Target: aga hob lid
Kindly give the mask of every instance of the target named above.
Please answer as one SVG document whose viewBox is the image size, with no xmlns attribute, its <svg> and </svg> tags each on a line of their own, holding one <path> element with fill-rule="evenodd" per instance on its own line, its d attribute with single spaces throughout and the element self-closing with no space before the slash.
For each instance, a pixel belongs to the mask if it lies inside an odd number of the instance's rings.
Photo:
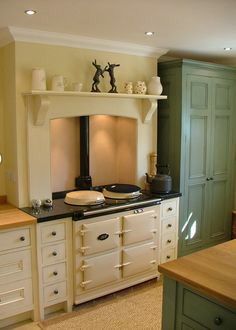
<svg viewBox="0 0 236 330">
<path fill-rule="evenodd" d="M 137 186 L 128 184 L 112 184 L 114 185 L 109 185 L 104 188 L 103 191 L 104 196 L 108 198 L 119 199 L 128 199 L 137 197 L 141 194 L 140 192 L 141 188 Z"/>
<path fill-rule="evenodd" d="M 105 199 L 103 194 L 100 192 L 89 190 L 82 190 L 80 191 L 75 191 L 67 193 L 64 202 L 65 200 L 65 203 L 73 205 L 82 205 L 80 206 L 87 205 L 95 205 L 99 204 L 104 203 Z"/>
</svg>

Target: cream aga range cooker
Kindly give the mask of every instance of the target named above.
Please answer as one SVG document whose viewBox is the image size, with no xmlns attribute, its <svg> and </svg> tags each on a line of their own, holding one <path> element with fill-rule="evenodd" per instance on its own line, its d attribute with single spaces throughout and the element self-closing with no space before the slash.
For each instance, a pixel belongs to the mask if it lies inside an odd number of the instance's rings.
<svg viewBox="0 0 236 330">
<path fill-rule="evenodd" d="M 26 212 L 36 216 L 38 221 L 38 232 L 48 232 L 47 237 L 50 243 L 46 251 L 50 254 L 49 249 L 52 245 L 52 255 L 57 253 L 56 248 L 61 248 L 60 241 L 56 241 L 57 237 L 68 243 L 61 259 L 56 255 L 54 265 L 48 265 L 57 276 L 52 275 L 50 279 L 54 280 L 58 287 L 54 285 L 52 295 L 56 292 L 55 299 L 45 303 L 45 307 L 64 300 L 68 302 L 68 289 L 73 281 L 72 300 L 75 305 L 98 297 L 159 276 L 157 266 L 160 261 L 161 237 L 160 211 L 161 197 L 140 192 L 135 196 L 129 199 L 104 197 L 104 201 L 95 205 L 71 205 L 65 202 L 65 198 L 53 199 L 53 207 L 41 206 L 36 215 L 32 208 L 23 208 Z M 179 194 L 169 194 L 167 200 L 170 213 L 177 212 L 177 202 L 171 202 L 178 199 Z M 59 267 L 53 267 L 61 263 L 65 265 L 61 282 L 57 280 Z M 40 261 L 39 267 L 44 275 L 47 265 Z M 171 247 L 172 241 L 170 237 L 165 239 Z M 43 252 L 44 246 L 38 242 L 38 246 Z M 60 297 L 60 286 L 63 281 L 62 294 Z M 39 233 L 38 240 L 43 236 Z M 55 240 L 55 247 L 51 243 Z M 169 223 L 167 227 L 174 226 Z M 66 234 L 62 235 L 63 229 Z"/>
</svg>

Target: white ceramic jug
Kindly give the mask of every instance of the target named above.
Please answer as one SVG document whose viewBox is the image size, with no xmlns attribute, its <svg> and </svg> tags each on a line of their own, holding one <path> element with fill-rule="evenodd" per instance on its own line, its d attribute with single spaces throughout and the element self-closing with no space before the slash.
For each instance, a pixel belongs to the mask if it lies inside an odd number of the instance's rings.
<svg viewBox="0 0 236 330">
<path fill-rule="evenodd" d="M 64 91 L 66 82 L 66 79 L 61 75 L 56 75 L 52 77 L 52 90 L 55 91 L 61 92 Z"/>
<path fill-rule="evenodd" d="M 42 68 L 33 68 L 32 71 L 32 90 L 42 90 L 42 91 L 46 90 L 46 74 L 44 69 Z"/>
<path fill-rule="evenodd" d="M 163 88 L 160 81 L 160 77 L 158 76 L 154 76 L 154 78 L 153 76 L 148 84 L 147 89 L 149 95 L 161 95 L 161 94 L 163 90 Z"/>
</svg>

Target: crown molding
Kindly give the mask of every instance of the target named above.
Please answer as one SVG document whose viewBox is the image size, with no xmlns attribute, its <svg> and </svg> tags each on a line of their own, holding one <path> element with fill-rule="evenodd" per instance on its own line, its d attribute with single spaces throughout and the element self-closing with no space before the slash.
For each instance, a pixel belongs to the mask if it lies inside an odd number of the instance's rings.
<svg viewBox="0 0 236 330">
<path fill-rule="evenodd" d="M 86 37 L 69 34 L 29 29 L 21 28 L 11 26 L 0 30 L 0 47 L 10 42 L 15 41 L 38 43 L 63 46 L 76 48 L 80 48 L 119 53 L 127 54 L 131 55 L 144 56 L 158 58 L 163 55 L 167 53 L 168 49 L 157 48 L 148 46 L 124 42 Z"/>
</svg>

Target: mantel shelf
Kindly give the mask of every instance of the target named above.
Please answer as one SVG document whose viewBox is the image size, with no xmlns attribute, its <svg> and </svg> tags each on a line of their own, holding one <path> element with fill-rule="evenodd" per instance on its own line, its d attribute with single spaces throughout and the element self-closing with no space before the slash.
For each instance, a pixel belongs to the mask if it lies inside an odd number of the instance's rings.
<svg viewBox="0 0 236 330">
<path fill-rule="evenodd" d="M 31 102 L 31 108 L 33 103 L 35 114 L 35 125 L 43 125 L 47 114 L 50 108 L 50 97 L 76 97 L 99 98 L 115 98 L 126 99 L 147 100 L 150 102 L 149 107 L 143 119 L 143 123 L 147 123 L 151 120 L 152 116 L 157 109 L 157 100 L 167 99 L 167 96 L 163 95 L 158 95 L 136 94 L 112 93 L 106 93 L 84 92 L 66 91 L 62 92 L 50 91 L 41 91 L 31 90 L 33 91 L 24 92 L 23 95 L 26 99 L 30 99 L 34 102 Z"/>
</svg>

